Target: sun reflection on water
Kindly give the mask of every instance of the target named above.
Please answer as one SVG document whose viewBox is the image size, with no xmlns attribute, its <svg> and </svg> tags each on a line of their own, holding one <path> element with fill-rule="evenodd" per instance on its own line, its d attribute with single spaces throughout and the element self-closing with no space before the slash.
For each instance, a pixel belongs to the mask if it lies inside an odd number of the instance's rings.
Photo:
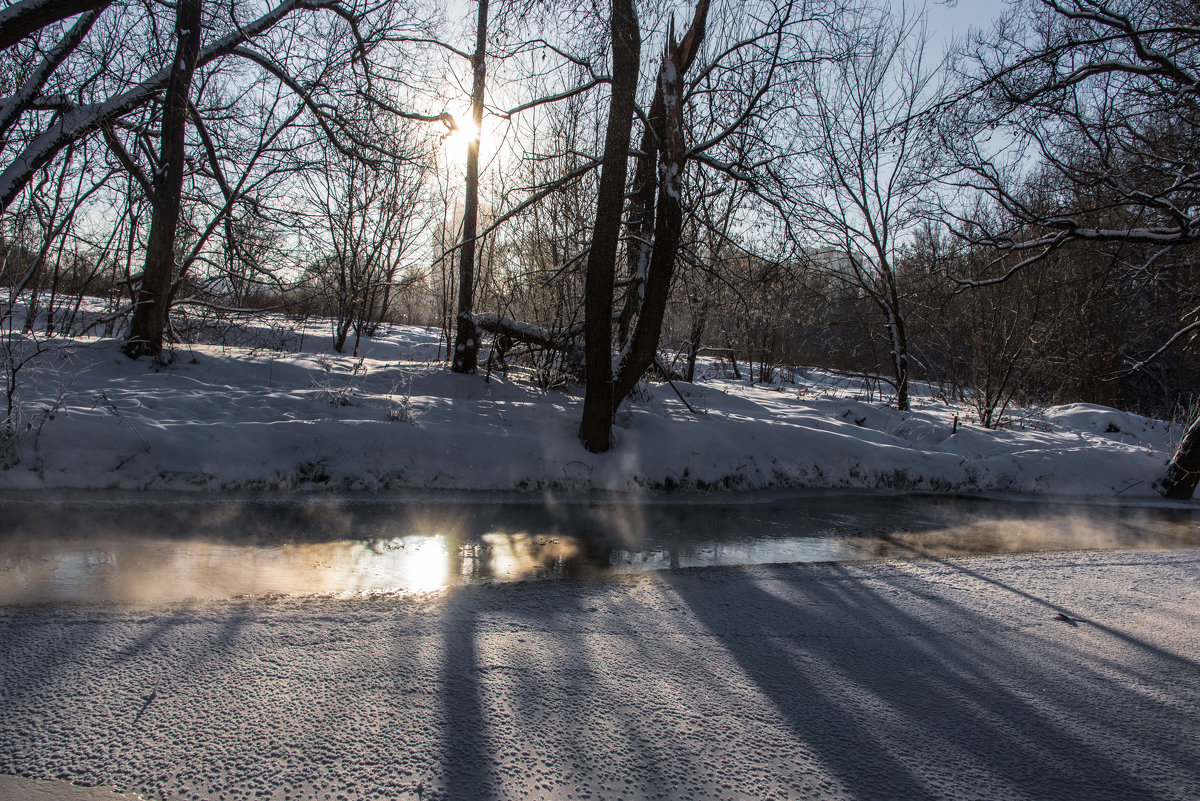
<svg viewBox="0 0 1200 801">
<path fill-rule="evenodd" d="M 397 537 L 389 542 L 395 544 L 399 543 L 399 550 L 408 552 L 395 560 L 391 567 L 394 572 L 398 589 L 414 592 L 429 592 L 444 588 L 450 584 L 450 560 L 447 545 L 447 539 L 444 535 Z"/>
<path fill-rule="evenodd" d="M 561 537 L 537 537 L 525 532 L 491 532 L 483 535 L 481 539 L 490 551 L 488 570 L 494 578 L 509 580 L 542 574 L 557 566 L 561 566 L 578 557 L 580 549 L 574 540 Z"/>
<path fill-rule="evenodd" d="M 383 503 L 156 506 L 116 505 L 104 509 L 12 506 L 0 511 L 10 529 L 0 533 L 0 604 L 83 602 L 165 603 L 258 596 L 323 595 L 350 597 L 376 593 L 433 593 L 461 584 L 723 565 L 780 563 L 1087 548 L 1200 547 L 1200 525 L 1189 510 L 1173 514 L 1133 510 L 1042 507 L 949 500 L 834 497 L 807 501 L 807 506 L 633 505 L 502 505 L 400 507 Z"/>
</svg>

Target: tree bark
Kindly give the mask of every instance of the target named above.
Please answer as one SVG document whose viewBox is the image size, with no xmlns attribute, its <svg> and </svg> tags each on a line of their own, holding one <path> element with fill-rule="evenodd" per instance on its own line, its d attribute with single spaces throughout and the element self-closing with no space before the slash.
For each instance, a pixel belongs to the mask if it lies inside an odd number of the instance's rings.
<svg viewBox="0 0 1200 801">
<path fill-rule="evenodd" d="M 1190 426 L 1178 447 L 1167 469 L 1166 475 L 1157 484 L 1157 489 L 1165 497 L 1171 499 L 1186 500 L 1191 498 L 1200 480 L 1200 418 L 1197 418 Z"/>
<path fill-rule="evenodd" d="M 682 227 L 682 186 L 686 152 L 683 117 L 683 76 L 693 61 L 705 36 L 708 0 L 700 0 L 688 31 L 679 43 L 675 43 L 673 27 L 669 34 L 659 76 L 659 83 L 663 104 L 656 135 L 659 154 L 657 169 L 658 191 L 653 247 L 650 253 L 637 321 L 630 340 L 624 347 L 614 380 L 614 411 L 633 389 L 647 369 L 654 364 L 659 338 L 671 287 Z"/>
<path fill-rule="evenodd" d="M 175 274 L 175 242 L 181 206 L 181 198 L 185 164 L 185 136 L 190 86 L 198 58 L 201 35 L 202 0 L 178 0 L 176 22 L 177 49 L 164 99 L 160 159 L 154 178 L 153 208 L 145 262 L 128 336 L 123 349 L 126 355 L 135 359 L 144 355 L 157 355 L 161 352 L 168 319 L 169 298 Z"/>
<path fill-rule="evenodd" d="M 479 335 L 471 317 L 475 279 L 475 264 L 478 209 L 479 135 L 482 120 L 486 73 L 486 44 L 488 17 L 488 0 L 478 0 L 476 46 L 471 60 L 473 70 L 471 108 L 474 135 L 469 139 L 466 160 L 465 191 L 462 238 L 459 251 L 459 279 L 455 342 L 453 352 L 452 369 L 459 373 L 475 372 L 478 363 Z"/>
<path fill-rule="evenodd" d="M 605 452 L 611 448 L 611 426 L 615 410 L 612 359 L 612 319 L 613 284 L 628 167 L 628 155 L 640 62 L 640 31 L 633 0 L 613 0 L 610 24 L 613 56 L 612 87 L 596 214 L 585 277 L 585 400 L 579 436 L 582 443 L 590 452 Z"/>
<path fill-rule="evenodd" d="M 629 338 L 629 329 L 635 313 L 639 311 L 644 297 L 644 286 L 653 245 L 653 238 L 655 222 L 654 211 L 657 186 L 655 171 L 658 159 L 658 136 L 662 129 L 663 101 L 661 81 L 656 89 L 640 142 L 628 209 L 626 213 L 627 253 L 627 273 L 629 281 L 618 319 L 617 341 L 622 347 Z"/>
<path fill-rule="evenodd" d="M 681 178 L 683 160 L 682 123 L 677 124 L 668 116 L 659 168 L 659 190 L 653 246 L 643 288 L 644 294 L 634 331 L 618 365 L 614 388 L 614 409 L 627 397 L 643 374 L 654 362 L 673 275 L 682 225 L 682 211 L 680 203 Z M 678 92 L 680 84 L 677 79 L 667 92 Z M 668 98 L 668 115 L 671 110 Z"/>
<path fill-rule="evenodd" d="M 645 286 L 655 240 L 655 202 L 659 184 L 656 175 L 666 124 L 666 101 L 663 82 L 660 74 L 640 142 L 628 209 L 626 213 L 628 246 L 627 255 L 627 270 L 629 282 L 618 320 L 618 344 L 626 345 L 633 316 L 639 313 L 645 297 Z M 700 0 L 695 11 L 693 21 L 678 48 L 675 70 L 680 79 L 688 70 L 699 52 L 699 43 L 704 39 L 709 0 Z M 675 47 L 672 27 L 670 47 Z"/>
<path fill-rule="evenodd" d="M 707 321 L 709 310 L 709 303 L 707 298 L 701 301 L 700 308 L 693 319 L 691 327 L 685 381 L 689 383 L 694 383 L 695 368 L 697 357 L 701 348 L 700 344 L 707 326 Z"/>
<path fill-rule="evenodd" d="M 909 396 L 909 377 L 907 335 L 906 324 L 900 309 L 898 300 L 893 293 L 893 306 L 885 312 L 888 326 L 894 375 L 896 380 L 896 408 L 901 411 L 908 411 L 910 407 Z"/>
</svg>

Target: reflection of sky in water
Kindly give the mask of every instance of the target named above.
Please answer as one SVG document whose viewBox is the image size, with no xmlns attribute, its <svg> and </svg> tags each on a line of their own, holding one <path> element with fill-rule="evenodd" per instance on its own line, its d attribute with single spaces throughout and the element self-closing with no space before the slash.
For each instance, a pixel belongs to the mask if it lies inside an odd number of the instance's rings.
<svg viewBox="0 0 1200 801">
<path fill-rule="evenodd" d="M 0 603 L 28 602 L 99 601 L 155 602 L 254 595 L 347 594 L 385 591 L 426 592 L 444 588 L 451 581 L 445 536 L 411 536 L 384 541 L 346 541 L 253 547 L 195 541 L 133 539 L 106 543 L 108 551 L 37 550 L 23 555 L 7 554 L 0 562 Z"/>
<path fill-rule="evenodd" d="M 493 504 L 463 508 L 407 507 L 384 504 L 273 505 L 239 508 L 236 502 L 178 509 L 164 506 L 136 509 L 113 503 L 99 516 L 87 508 L 10 507 L 11 531 L 0 535 L 0 604 L 110 601 L 155 603 L 250 596 L 321 594 L 342 596 L 378 592 L 425 593 L 458 584 L 726 565 L 842 561 L 860 559 L 1088 548 L 1197 547 L 1200 537 L 1192 511 L 1164 514 L 1117 509 L 1067 510 L 1052 506 L 949 502 L 943 500 L 851 497 L 762 506 L 679 505 L 542 507 Z"/>
<path fill-rule="evenodd" d="M 815 537 L 714 544 L 706 547 L 694 547 L 645 551 L 619 551 L 614 554 L 612 569 L 619 572 L 714 566 L 844 561 L 856 558 L 856 552 L 850 541 L 842 538 Z"/>
</svg>

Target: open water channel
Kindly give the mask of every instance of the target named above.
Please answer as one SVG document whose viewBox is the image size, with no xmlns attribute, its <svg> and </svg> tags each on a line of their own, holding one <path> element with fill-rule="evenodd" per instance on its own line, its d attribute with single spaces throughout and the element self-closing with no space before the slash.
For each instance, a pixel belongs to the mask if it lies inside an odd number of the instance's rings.
<svg viewBox="0 0 1200 801">
<path fill-rule="evenodd" d="M 666 497 L 633 502 L 605 497 L 504 495 L 468 496 L 211 496 L 155 494 L 68 493 L 0 496 L 0 605 L 113 602 L 163 603 L 273 595 L 423 593 L 461 584 L 578 577 L 723 565 L 843 561 L 1052 550 L 1200 547 L 1200 511 L 1188 506 L 1100 506 L 1054 502 L 850 492 L 797 492 L 740 496 Z"/>
</svg>

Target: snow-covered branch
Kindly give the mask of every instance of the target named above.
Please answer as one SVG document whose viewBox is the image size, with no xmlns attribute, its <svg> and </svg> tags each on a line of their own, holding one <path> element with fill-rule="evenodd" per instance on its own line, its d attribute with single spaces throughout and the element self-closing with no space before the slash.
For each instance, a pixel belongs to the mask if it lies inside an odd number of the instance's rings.
<svg viewBox="0 0 1200 801">
<path fill-rule="evenodd" d="M 6 49 L 39 30 L 52 24 L 86 12 L 99 12 L 111 4 L 112 0 L 21 0 L 0 10 L 0 50 Z"/>
<path fill-rule="evenodd" d="M 0 210 L 7 208 L 38 170 L 47 164 L 65 147 L 98 130 L 104 123 L 126 114 L 150 102 L 165 90 L 173 71 L 173 63 L 148 77 L 136 85 L 102 102 L 79 105 L 56 118 L 42 133 L 32 139 L 0 174 Z M 201 49 L 197 64 L 204 65 L 229 54 L 245 42 L 269 30 L 290 14 L 302 10 L 316 11 L 336 7 L 340 0 L 284 0 L 265 14 Z"/>
</svg>

